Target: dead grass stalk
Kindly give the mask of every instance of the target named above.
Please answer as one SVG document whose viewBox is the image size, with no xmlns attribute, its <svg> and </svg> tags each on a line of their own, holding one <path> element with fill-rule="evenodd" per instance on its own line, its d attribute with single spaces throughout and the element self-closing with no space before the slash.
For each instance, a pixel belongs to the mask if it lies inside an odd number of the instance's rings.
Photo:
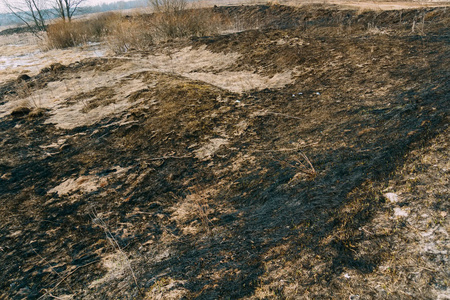
<svg viewBox="0 0 450 300">
<path fill-rule="evenodd" d="M 76 46 L 90 42 L 105 40 L 111 49 L 116 53 L 123 53 L 133 49 L 138 50 L 145 50 L 155 43 L 167 40 L 197 36 L 197 37 L 216 34 L 232 25 L 230 20 L 226 17 L 207 8 L 200 8 L 192 4 L 188 9 L 184 0 L 152 0 L 153 13 L 149 15 L 141 14 L 125 17 L 116 13 L 106 13 L 94 18 L 69 22 L 58 21 L 49 25 L 47 29 L 47 40 L 46 47 L 50 49 L 55 48 L 66 48 Z"/>
<path fill-rule="evenodd" d="M 135 274 L 131 265 L 131 263 L 128 257 L 120 246 L 116 239 L 110 230 L 108 226 L 105 221 L 101 218 L 94 208 L 92 208 L 91 214 L 91 218 L 95 224 L 102 228 L 110 244 L 116 252 L 118 252 L 122 257 L 126 263 L 128 268 L 129 269 L 137 288 L 142 295 L 142 292 L 139 285 Z"/>
<path fill-rule="evenodd" d="M 200 219 L 203 227 L 207 232 L 209 235 L 212 231 L 211 227 L 214 226 L 209 218 L 209 212 L 210 208 L 208 202 L 208 193 L 203 191 L 203 192 L 196 186 L 189 188 L 190 196 L 190 197 L 194 204 L 197 209 L 197 212 Z"/>
<path fill-rule="evenodd" d="M 90 42 L 99 42 L 103 36 L 107 35 L 111 24 L 115 24 L 120 19 L 120 15 L 116 13 L 105 13 L 93 18 L 69 22 L 65 22 L 61 20 L 55 22 L 47 26 L 47 34 L 46 45 L 48 49 L 59 48 L 66 48 L 81 45 Z"/>
<path fill-rule="evenodd" d="M 293 157 L 291 155 L 291 162 L 289 162 L 285 160 L 278 160 L 281 164 L 287 167 L 291 167 L 295 169 L 297 172 L 291 180 L 291 182 L 296 180 L 300 177 L 302 177 L 306 175 L 308 179 L 313 179 L 317 176 L 317 172 L 313 165 L 311 161 L 306 154 L 299 150 L 298 151 L 298 157 L 297 155 Z"/>
</svg>

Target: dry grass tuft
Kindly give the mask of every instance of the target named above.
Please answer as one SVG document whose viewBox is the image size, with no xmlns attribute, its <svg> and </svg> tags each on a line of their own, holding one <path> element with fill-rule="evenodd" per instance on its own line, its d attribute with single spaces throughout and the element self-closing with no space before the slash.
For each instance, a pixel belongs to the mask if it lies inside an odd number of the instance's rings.
<svg viewBox="0 0 450 300">
<path fill-rule="evenodd" d="M 127 19 L 123 18 L 109 25 L 108 34 L 105 38 L 109 47 L 113 52 L 118 53 L 128 52 L 130 49 L 144 50 L 150 45 L 154 44 L 154 37 L 152 33 L 150 24 L 146 21 L 141 19 Z"/>
<path fill-rule="evenodd" d="M 197 214 L 201 221 L 203 227 L 209 235 L 209 233 L 211 233 L 212 228 L 211 228 L 213 225 L 210 219 L 209 220 L 209 215 L 211 211 L 211 209 L 208 203 L 208 199 L 210 196 L 208 192 L 209 191 L 206 191 L 202 192 L 198 187 L 194 187 L 190 189 L 191 194 L 190 195 L 191 199 L 195 205 Z"/>
<path fill-rule="evenodd" d="M 123 18 L 111 25 L 106 39 L 111 49 L 116 53 L 126 52 L 132 49 L 143 50 L 156 43 L 167 40 L 197 36 L 197 37 L 217 34 L 222 30 L 230 26 L 230 21 L 223 16 L 208 9 L 188 9 L 176 10 L 172 8 L 163 10 L 161 9 L 155 9 L 155 13 L 149 16 L 137 16 L 130 18 Z"/>
<path fill-rule="evenodd" d="M 47 46 L 49 49 L 58 48 L 66 48 L 76 46 L 90 42 L 96 42 L 100 41 L 102 37 L 108 34 L 110 26 L 120 20 L 120 15 L 115 13 L 104 13 L 95 18 L 84 20 L 68 22 L 61 21 L 57 21 L 51 24 L 47 28 Z"/>
<path fill-rule="evenodd" d="M 194 36 L 204 36 L 216 34 L 232 25 L 230 20 L 222 15 L 206 8 L 196 8 L 195 5 L 188 9 L 184 0 L 171 0 L 157 1 L 152 1 L 154 13 L 149 15 L 122 16 L 116 13 L 107 13 L 91 19 L 68 22 L 58 21 L 48 26 L 47 31 L 47 48 L 66 48 L 76 46 L 90 42 L 95 42 L 106 40 L 110 48 L 116 53 L 122 53 L 133 49 L 144 50 L 154 43 L 171 39 L 184 38 Z"/>
<path fill-rule="evenodd" d="M 231 23 L 222 16 L 206 9 L 190 9 L 188 10 L 160 12 L 155 14 L 152 24 L 154 31 L 155 37 L 160 40 L 193 36 L 204 36 L 216 34 L 222 29 Z"/>
</svg>

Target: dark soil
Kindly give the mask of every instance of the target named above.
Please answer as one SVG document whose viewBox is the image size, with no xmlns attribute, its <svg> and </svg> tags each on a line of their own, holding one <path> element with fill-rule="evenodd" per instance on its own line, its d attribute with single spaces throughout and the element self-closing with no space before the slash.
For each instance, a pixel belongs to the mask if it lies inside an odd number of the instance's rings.
<svg viewBox="0 0 450 300">
<path fill-rule="evenodd" d="M 3 35 L 9 35 L 13 34 L 26 33 L 30 32 L 32 33 L 36 33 L 40 31 L 36 26 L 29 26 L 31 27 L 25 26 L 19 26 L 11 28 L 10 28 L 0 31 L 0 36 Z"/>
<path fill-rule="evenodd" d="M 290 298 L 343 299 L 358 295 L 362 299 L 425 299 L 436 297 L 437 284 L 443 292 L 449 285 L 439 268 L 447 270 L 445 258 L 431 261 L 429 281 L 414 282 L 409 273 L 380 275 L 380 266 L 386 265 L 405 227 L 400 220 L 391 218 L 392 208 L 387 205 L 383 192 L 393 179 L 401 181 L 401 170 L 411 157 L 448 134 L 450 102 L 450 17 L 445 9 L 375 12 L 344 11 L 333 8 L 293 8 L 281 6 L 215 7 L 218 12 L 248 21 L 261 20 L 261 28 L 232 34 L 165 43 L 154 47 L 206 46 L 212 52 L 239 52 L 242 58 L 227 71 L 248 71 L 268 75 L 294 69 L 295 81 L 282 89 L 268 89 L 236 94 L 210 85 L 171 74 L 140 72 L 132 76 L 149 82 L 157 80 L 159 85 L 132 95 L 133 100 L 142 99 L 141 105 L 131 111 L 124 111 L 93 125 L 65 131 L 45 122 L 50 112 L 18 112 L 0 119 L 0 266 L 0 299 L 50 299 L 54 296 L 71 295 L 75 299 L 235 299 L 243 298 L 280 299 Z M 52 66 L 26 82 L 30 93 L 71 73 L 119 64 L 119 59 L 89 59 L 69 66 Z M 138 286 L 127 269 L 123 273 L 96 284 L 92 283 L 108 274 L 102 259 L 119 248 L 125 253 L 131 264 Z M 49 191 L 69 178 L 97 177 L 100 183 L 94 191 L 76 189 L 64 195 Z M 201 159 L 195 154 L 200 146 L 225 135 L 229 142 L 209 157 Z M 0 87 L 0 105 L 4 102 L 4 94 L 17 95 L 18 82 L 10 82 Z M 386 229 L 370 234 L 360 228 L 369 228 L 380 215 L 385 216 Z M 436 214 L 448 211 L 448 196 L 440 190 L 442 199 L 434 203 Z M 107 91 L 98 86 L 98 98 L 86 110 L 99 106 Z M 62 146 L 51 150 L 42 147 L 56 142 L 63 136 L 66 140 Z M 188 202 L 191 211 L 180 217 L 180 206 Z M 437 176 L 448 182 L 448 170 Z M 314 173 L 302 153 L 311 161 Z M 343 274 L 352 275 L 351 283 Z M 202 200 L 189 202 L 195 196 Z"/>
</svg>

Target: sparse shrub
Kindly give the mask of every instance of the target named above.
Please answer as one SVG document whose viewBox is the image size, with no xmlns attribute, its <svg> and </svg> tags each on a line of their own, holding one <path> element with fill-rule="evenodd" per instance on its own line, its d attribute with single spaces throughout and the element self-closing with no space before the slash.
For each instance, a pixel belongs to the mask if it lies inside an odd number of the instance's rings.
<svg viewBox="0 0 450 300">
<path fill-rule="evenodd" d="M 82 34 L 78 29 L 76 25 L 74 26 L 75 23 L 69 23 L 62 21 L 58 21 L 49 25 L 47 28 L 47 46 L 50 48 L 66 48 L 78 45 L 82 42 Z"/>
<path fill-rule="evenodd" d="M 89 42 L 95 42 L 100 41 L 101 37 L 108 33 L 108 28 L 111 24 L 116 22 L 121 17 L 117 14 L 113 13 L 105 13 L 107 14 L 102 14 L 94 18 L 69 22 L 65 22 L 61 20 L 54 22 L 47 27 L 47 48 L 66 48 L 80 45 Z"/>
<path fill-rule="evenodd" d="M 111 12 L 107 12 L 99 15 L 94 18 L 90 18 L 84 21 L 86 29 L 86 32 L 90 33 L 93 38 L 97 40 L 101 37 L 108 33 L 110 26 L 115 23 L 122 19 L 122 16 L 118 13 Z"/>
<path fill-rule="evenodd" d="M 192 36 L 203 36 L 215 34 L 217 33 L 229 23 L 224 17 L 207 9 L 187 9 L 180 11 L 156 13 L 152 21 L 152 24 L 155 30 L 155 35 L 157 39 L 180 38 Z"/>
<path fill-rule="evenodd" d="M 58 21 L 48 26 L 47 31 L 47 48 L 64 48 L 76 46 L 89 42 L 95 42 L 104 39 L 115 53 L 127 52 L 131 49 L 143 50 L 156 42 L 163 41 L 169 39 L 211 35 L 231 26 L 230 20 L 222 15 L 207 8 L 187 8 L 185 0 L 155 0 L 151 2 L 154 12 L 149 15 L 139 15 L 128 17 L 113 13 L 102 14 L 97 17 L 69 22 Z"/>
<path fill-rule="evenodd" d="M 214 12 L 210 9 L 185 9 L 180 3 L 171 7 L 163 9 L 161 4 L 157 10 L 155 7 L 155 12 L 150 15 L 135 16 L 130 18 L 124 18 L 114 23 L 110 23 L 106 39 L 111 49 L 116 53 L 126 52 L 132 49 L 145 50 L 148 46 L 158 42 L 170 39 L 182 38 L 194 36 L 203 36 L 215 34 L 224 28 L 230 26 L 231 22 L 220 14 Z"/>
<path fill-rule="evenodd" d="M 116 22 L 110 24 L 108 28 L 108 35 L 106 36 L 106 40 L 111 50 L 112 50 L 116 53 L 121 53 L 126 52 L 132 49 L 142 50 L 146 48 L 154 43 L 154 36 L 150 24 L 142 19 L 136 20 L 122 18 L 122 19 Z"/>
<path fill-rule="evenodd" d="M 187 1 L 185 0 L 149 0 L 150 5 L 151 5 L 155 12 L 160 13 L 175 13 L 186 10 L 187 5 Z"/>
</svg>

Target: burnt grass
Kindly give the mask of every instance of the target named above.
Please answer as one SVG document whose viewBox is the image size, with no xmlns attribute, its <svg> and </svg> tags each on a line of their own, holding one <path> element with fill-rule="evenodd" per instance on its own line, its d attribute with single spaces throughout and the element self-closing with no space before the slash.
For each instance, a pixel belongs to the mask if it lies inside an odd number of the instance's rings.
<svg viewBox="0 0 450 300">
<path fill-rule="evenodd" d="M 188 299 L 291 298 L 346 299 L 352 294 L 360 294 L 362 299 L 385 298 L 398 299 L 429 298 L 428 289 L 432 283 L 417 287 L 412 297 L 395 290 L 390 295 L 380 294 L 366 280 L 389 256 L 394 230 L 371 236 L 359 229 L 371 223 L 375 214 L 388 213 L 382 191 L 411 152 L 426 146 L 448 126 L 450 102 L 450 31 L 448 11 L 441 8 L 382 12 L 360 12 L 329 7 L 295 8 L 280 6 L 214 8 L 234 18 L 261 20 L 260 28 L 230 34 L 163 43 L 154 47 L 204 46 L 212 52 L 240 52 L 242 57 L 227 71 L 250 70 L 267 76 L 296 67 L 293 82 L 282 89 L 266 89 L 237 94 L 200 82 L 169 74 L 146 72 L 134 75 L 140 78 L 160 78 L 158 87 L 132 95 L 144 104 L 130 111 L 124 111 L 93 125 L 65 131 L 45 122 L 52 111 L 15 113 L 0 119 L 0 266 L 0 299 L 49 299 L 53 296 L 70 295 L 77 299 L 152 299 L 158 296 Z M 119 62 L 106 58 L 86 60 L 72 65 L 48 68 L 26 81 L 30 93 L 70 73 Z M 131 262 L 139 288 L 126 268 L 125 274 L 91 285 L 108 273 L 101 259 L 115 250 L 107 236 L 112 236 Z M 174 218 L 175 208 L 192 194 L 202 194 L 208 210 L 206 225 L 198 212 L 181 219 Z M 65 195 L 48 192 L 67 179 L 92 176 L 105 180 L 93 191 L 74 190 Z M 223 131 L 229 141 L 208 159 L 198 159 L 194 151 L 210 139 L 223 137 Z M 13 95 L 24 82 L 8 82 L 1 86 L 0 103 L 6 94 Z M 299 151 L 308 157 L 317 172 L 314 176 L 305 175 L 299 161 L 306 164 Z M 350 287 L 341 276 L 350 270 L 360 277 Z M 43 148 L 62 138 L 67 139 L 59 148 Z M 99 217 L 108 225 L 108 234 L 98 224 Z M 266 286 L 270 287 L 266 296 L 256 293 Z M 297 283 L 297 291 L 286 289 L 292 283 Z M 159 105 L 144 105 L 157 98 Z M 240 132 L 238 126 L 242 121 L 247 125 Z M 119 168 L 125 168 L 125 175 L 118 175 Z M 179 296 L 170 293 L 176 290 L 184 291 Z M 264 276 L 279 272 L 279 277 Z M 190 233 L 185 227 L 198 228 Z M 412 32 L 413 21 L 418 24 Z"/>
</svg>

